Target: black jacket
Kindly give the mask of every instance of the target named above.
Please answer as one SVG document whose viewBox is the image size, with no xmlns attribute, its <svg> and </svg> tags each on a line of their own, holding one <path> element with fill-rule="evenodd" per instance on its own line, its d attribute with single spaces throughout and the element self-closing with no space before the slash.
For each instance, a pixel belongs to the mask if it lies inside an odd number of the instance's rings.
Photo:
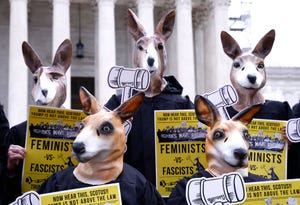
<svg viewBox="0 0 300 205">
<path fill-rule="evenodd" d="M 6 142 L 7 136 L 9 132 L 9 123 L 5 114 L 4 109 L 3 111 L 3 107 L 0 103 L 0 177 L 3 173 L 3 171 L 6 164 L 7 156 L 7 147 Z"/>
<path fill-rule="evenodd" d="M 5 187 L 3 191 L 4 195 L 3 199 L 5 203 L 3 204 L 7 204 L 13 202 L 16 198 L 22 194 L 21 190 L 22 174 L 23 165 L 23 161 L 21 161 L 15 170 L 13 176 L 9 176 L 7 171 L 5 168 L 4 171 L 3 178 L 1 183 L 3 183 Z M 26 133 L 27 125 L 27 121 L 25 121 L 21 123 L 14 126 L 10 129 L 6 139 L 5 146 L 8 148 L 11 144 L 18 145 L 24 147 L 25 147 Z M 6 155 L 8 150 L 6 148 Z"/>
<path fill-rule="evenodd" d="M 290 171 L 288 177 L 289 178 L 300 178 L 300 162 L 299 158 L 300 154 L 300 142 L 296 143 L 293 143 L 289 150 L 289 165 L 288 169 L 294 171 Z M 296 104 L 292 107 L 292 110 L 295 118 L 300 118 L 300 102 Z"/>
<path fill-rule="evenodd" d="M 294 114 L 295 118 L 300 118 L 300 102 L 296 103 L 292 108 L 292 110 Z"/>
<path fill-rule="evenodd" d="M 282 120 L 287 121 L 295 117 L 293 112 L 290 106 L 287 102 L 283 102 L 268 100 L 266 100 L 260 112 L 255 115 L 254 118 L 261 119 Z M 289 179 L 296 178 L 300 178 L 300 163 L 299 159 L 300 153 L 300 144 L 298 143 L 293 143 L 293 144 L 289 146 L 288 153 L 287 174 L 287 178 Z M 238 112 L 231 107 L 227 108 L 228 114 L 232 117 Z"/>
<path fill-rule="evenodd" d="M 186 186 L 189 180 L 195 178 L 200 178 L 202 177 L 209 178 L 213 177 L 210 173 L 204 170 L 202 170 L 190 177 L 185 177 L 178 182 L 172 191 L 169 197 L 167 204 L 170 205 L 187 205 L 186 196 Z M 245 183 L 250 182 L 265 181 L 269 180 L 256 175 L 251 173 L 248 173 L 248 177 L 244 177 L 244 181 Z"/>
<path fill-rule="evenodd" d="M 119 183 L 122 202 L 123 205 L 161 205 L 165 204 L 163 200 L 160 195 L 152 184 L 139 172 L 128 164 L 124 163 L 123 171 L 116 180 L 112 181 L 107 184 L 114 183 Z M 70 167 L 66 169 L 58 172 L 54 174 L 45 181 L 41 186 L 37 192 L 41 194 L 79 188 L 88 187 L 92 186 L 92 185 L 81 182 L 77 180 L 73 174 L 75 167 Z"/>
<path fill-rule="evenodd" d="M 0 103 L 0 204 L 4 204 L 8 203 L 5 200 L 5 195 L 6 183 L 4 183 L 5 178 L 5 173 L 7 161 L 7 152 L 8 148 L 6 142 L 7 136 L 9 132 L 9 123 L 6 116 L 2 106 Z"/>
<path fill-rule="evenodd" d="M 270 100 L 266 100 L 261 109 L 260 112 L 255 115 L 254 118 L 261 119 L 281 120 L 287 121 L 288 120 L 294 117 L 293 113 L 289 104 L 287 103 L 289 102 L 282 102 Z M 236 114 L 238 113 L 232 106 L 226 108 L 230 117 L 232 117 Z"/>
<path fill-rule="evenodd" d="M 188 109 L 194 109 L 193 103 L 190 100 L 188 96 L 181 96 L 183 88 L 173 76 L 164 77 L 168 83 L 166 87 L 159 95 L 150 98 L 146 96 L 139 110 L 133 117 L 132 127 L 130 132 L 128 136 L 127 145 L 127 152 L 126 150 L 124 161 L 131 165 L 140 171 L 148 180 L 155 185 L 155 141 L 154 110 L 165 110 Z M 113 95 L 105 105 L 108 109 L 112 110 L 117 107 L 120 103 L 121 96 Z"/>
</svg>

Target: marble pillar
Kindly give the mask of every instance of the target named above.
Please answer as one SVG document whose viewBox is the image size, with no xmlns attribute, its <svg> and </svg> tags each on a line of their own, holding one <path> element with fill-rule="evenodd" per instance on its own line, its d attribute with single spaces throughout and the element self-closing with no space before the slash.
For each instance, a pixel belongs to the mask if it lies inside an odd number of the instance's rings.
<svg viewBox="0 0 300 205">
<path fill-rule="evenodd" d="M 8 119 L 11 126 L 18 124 L 27 119 L 28 101 L 28 69 L 24 62 L 22 51 L 22 42 L 28 40 L 28 27 L 27 0 L 10 0 L 10 11 L 9 34 L 9 75 L 8 73 L 9 78 L 8 83 L 9 81 L 8 90 L 9 88 L 8 97 Z"/>
</svg>

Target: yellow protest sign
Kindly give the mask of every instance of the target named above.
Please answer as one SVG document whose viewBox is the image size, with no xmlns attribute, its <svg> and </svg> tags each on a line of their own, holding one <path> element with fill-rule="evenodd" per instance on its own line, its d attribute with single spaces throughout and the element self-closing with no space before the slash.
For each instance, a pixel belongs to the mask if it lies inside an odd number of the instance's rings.
<svg viewBox="0 0 300 205">
<path fill-rule="evenodd" d="M 122 205 L 119 183 L 113 183 L 111 184 L 101 185 L 75 189 L 68 190 L 43 194 L 39 195 L 36 191 L 29 191 L 20 196 L 13 202 L 9 205 L 29 204 L 34 205 L 87 205 L 85 204 L 93 205 Z"/>
<path fill-rule="evenodd" d="M 202 166 L 206 167 L 205 152 L 205 139 L 207 128 L 197 120 L 194 110 L 177 110 L 167 111 L 163 111 L 155 111 L 155 126 L 156 140 L 155 144 L 156 146 L 156 186 L 159 192 L 163 196 L 169 196 L 173 188 L 179 180 L 186 176 L 190 176 L 197 172 Z"/>
<path fill-rule="evenodd" d="M 282 180 L 265 182 L 255 183 L 246 183 L 246 188 L 247 198 L 245 202 L 242 204 L 249 205 L 278 205 L 280 204 L 295 205 L 299 204 L 300 200 L 300 179 L 297 179 L 293 180 Z"/>
<path fill-rule="evenodd" d="M 72 144 L 79 130 L 81 121 L 85 116 L 85 115 L 82 111 L 76 110 L 53 108 L 45 107 L 30 106 L 27 127 L 26 141 L 25 145 L 26 151 L 26 156 L 24 160 L 23 167 L 22 190 L 24 192 L 31 190 L 37 190 L 42 183 L 51 175 L 56 172 L 73 165 L 77 164 L 76 160 L 70 157 L 72 150 Z"/>
<path fill-rule="evenodd" d="M 94 205 L 108 205 L 106 204 L 115 205 L 122 205 L 121 198 L 120 189 L 118 183 L 113 183 L 115 184 L 110 184 L 98 186 L 76 189 L 68 190 L 64 191 L 45 194 L 40 195 L 41 201 L 41 205 L 81 205 L 85 204 Z"/>
<path fill-rule="evenodd" d="M 205 169 L 207 166 L 205 152 L 205 136 L 209 128 L 198 121 L 194 110 L 170 110 L 166 111 L 155 111 L 156 157 L 156 186 L 159 192 L 163 196 L 169 196 L 177 181 L 185 177 L 190 176 L 197 172 L 197 167 L 203 166 Z M 249 140 L 249 172 L 253 173 L 272 180 L 286 179 L 287 153 L 286 143 L 282 135 L 282 131 L 287 122 L 281 121 L 254 119 L 248 126 L 249 132 L 251 136 Z"/>
<path fill-rule="evenodd" d="M 282 131 L 285 125 L 286 125 L 286 121 L 263 120 L 259 119 L 255 119 L 248 125 L 248 129 L 251 136 L 249 142 L 250 146 L 249 155 L 249 172 L 253 173 L 272 180 L 286 179 L 287 153 L 287 148 L 286 143 L 282 135 Z"/>
</svg>

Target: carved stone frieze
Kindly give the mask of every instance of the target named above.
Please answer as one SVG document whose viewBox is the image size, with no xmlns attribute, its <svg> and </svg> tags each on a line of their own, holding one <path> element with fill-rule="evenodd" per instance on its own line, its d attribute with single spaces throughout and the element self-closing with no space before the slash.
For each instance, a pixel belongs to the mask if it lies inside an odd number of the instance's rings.
<svg viewBox="0 0 300 205">
<path fill-rule="evenodd" d="M 194 27 L 200 27 L 204 25 L 211 13 L 213 9 L 214 5 L 213 0 L 201 0 L 200 4 L 198 1 L 197 7 L 194 7 L 192 12 L 192 16 L 193 22 Z"/>
</svg>

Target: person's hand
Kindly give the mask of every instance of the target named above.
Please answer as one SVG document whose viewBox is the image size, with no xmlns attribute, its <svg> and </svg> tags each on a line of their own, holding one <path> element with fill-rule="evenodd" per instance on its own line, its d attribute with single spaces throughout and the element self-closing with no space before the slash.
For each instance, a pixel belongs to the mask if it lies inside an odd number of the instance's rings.
<svg viewBox="0 0 300 205">
<path fill-rule="evenodd" d="M 18 165 L 20 162 L 21 159 L 22 161 L 25 157 L 26 152 L 25 148 L 22 147 L 18 145 L 10 145 L 9 149 L 8 150 L 8 155 L 7 168 L 10 172 L 14 170 Z"/>
</svg>

